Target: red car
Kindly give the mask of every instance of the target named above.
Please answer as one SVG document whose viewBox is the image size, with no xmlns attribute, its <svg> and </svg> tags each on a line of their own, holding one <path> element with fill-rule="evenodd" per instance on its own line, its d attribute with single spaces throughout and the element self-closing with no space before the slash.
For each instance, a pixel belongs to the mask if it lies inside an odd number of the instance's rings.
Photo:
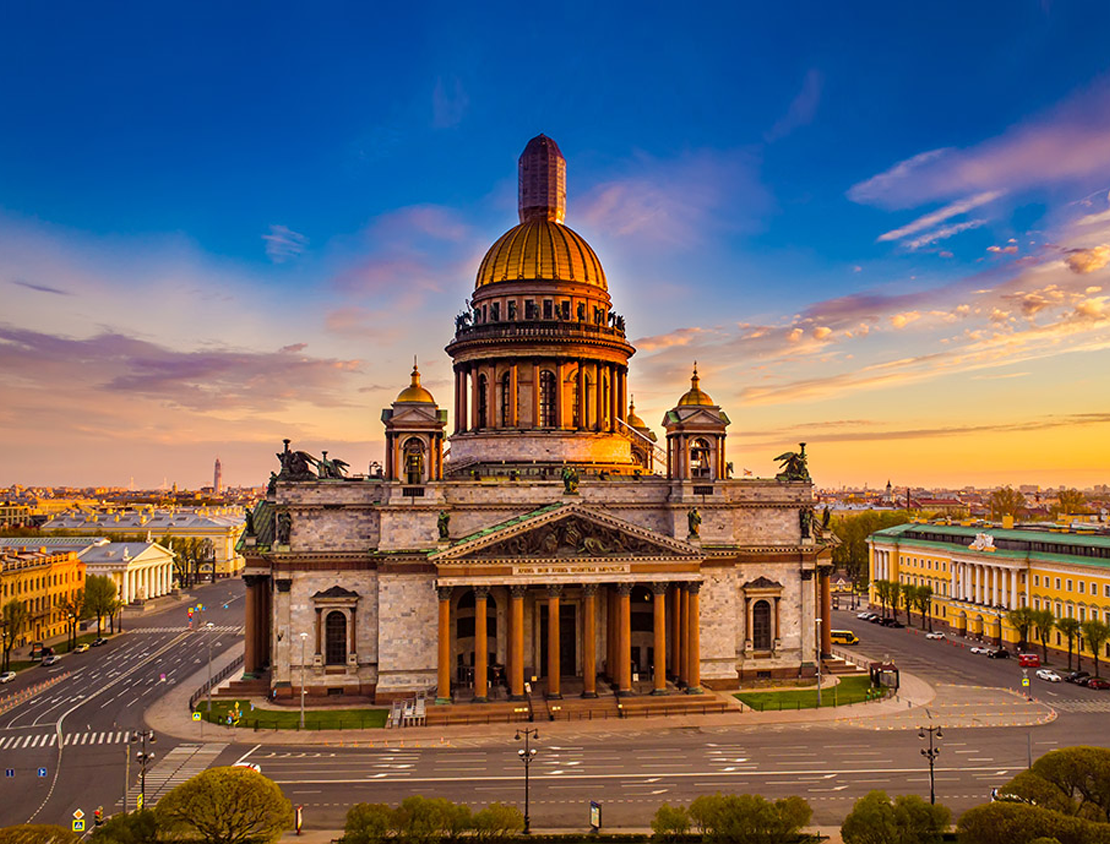
<svg viewBox="0 0 1110 844">
<path fill-rule="evenodd" d="M 1110 680 L 1104 679 L 1100 677 L 1092 677 L 1087 680 L 1085 684 L 1087 688 L 1099 690 L 1105 690 L 1110 689 Z"/>
</svg>

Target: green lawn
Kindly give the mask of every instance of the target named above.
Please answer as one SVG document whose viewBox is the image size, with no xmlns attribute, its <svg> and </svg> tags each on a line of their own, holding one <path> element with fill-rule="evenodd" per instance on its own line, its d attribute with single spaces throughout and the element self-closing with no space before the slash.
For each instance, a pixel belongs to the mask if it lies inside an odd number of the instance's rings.
<svg viewBox="0 0 1110 844">
<path fill-rule="evenodd" d="M 228 714 L 238 702 L 240 715 L 238 727 L 249 729 L 278 729 L 299 730 L 300 709 L 276 710 L 252 708 L 247 701 L 213 701 L 212 714 L 207 713 L 207 700 L 197 703 L 197 710 L 205 720 L 226 725 Z M 307 710 L 305 716 L 305 730 L 384 728 L 388 715 L 388 709 L 365 709 Z"/>
<path fill-rule="evenodd" d="M 760 711 L 769 710 L 785 710 L 817 707 L 817 689 L 801 689 L 769 692 L 736 693 L 735 697 L 747 706 Z M 869 676 L 848 676 L 842 678 L 835 688 L 822 689 L 821 707 L 841 706 L 879 697 L 879 691 L 871 689 Z"/>
</svg>

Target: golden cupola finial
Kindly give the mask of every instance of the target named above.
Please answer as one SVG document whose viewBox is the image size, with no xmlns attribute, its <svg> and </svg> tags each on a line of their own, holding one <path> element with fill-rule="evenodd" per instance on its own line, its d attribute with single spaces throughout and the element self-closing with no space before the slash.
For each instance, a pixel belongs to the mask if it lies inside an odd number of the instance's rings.
<svg viewBox="0 0 1110 844">
<path fill-rule="evenodd" d="M 648 427 L 644 422 L 635 412 L 634 397 L 630 396 L 629 408 L 628 411 L 627 424 L 631 427 L 639 429 L 645 429 Z"/>
<path fill-rule="evenodd" d="M 715 406 L 712 398 L 699 387 L 700 379 L 698 375 L 697 366 L 695 360 L 691 380 L 691 388 L 679 399 L 678 406 Z"/>
<path fill-rule="evenodd" d="M 414 356 L 414 365 L 411 374 L 411 378 L 410 385 L 399 394 L 396 400 L 398 402 L 408 402 L 435 403 L 434 397 L 426 388 L 422 387 L 416 358 Z"/>
</svg>

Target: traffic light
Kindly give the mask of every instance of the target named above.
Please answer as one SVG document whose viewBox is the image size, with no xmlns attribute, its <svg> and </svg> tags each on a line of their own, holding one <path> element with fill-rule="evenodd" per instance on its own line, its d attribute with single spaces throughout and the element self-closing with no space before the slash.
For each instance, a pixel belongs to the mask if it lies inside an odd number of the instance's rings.
<svg viewBox="0 0 1110 844">
<path fill-rule="evenodd" d="M 99 825 L 103 823 L 103 807 L 99 807 L 94 810 L 94 824 Z"/>
</svg>

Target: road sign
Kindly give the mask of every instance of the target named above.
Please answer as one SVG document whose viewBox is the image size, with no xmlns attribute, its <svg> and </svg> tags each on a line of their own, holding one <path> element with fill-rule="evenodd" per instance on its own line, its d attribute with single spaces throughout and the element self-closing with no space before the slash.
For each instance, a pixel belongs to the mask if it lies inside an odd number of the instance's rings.
<svg viewBox="0 0 1110 844">
<path fill-rule="evenodd" d="M 136 809 L 139 810 L 143 809 L 144 797 L 141 792 L 137 797 L 136 802 Z"/>
<path fill-rule="evenodd" d="M 198 711 L 192 713 L 192 720 L 195 721 L 200 721 L 201 719 L 201 713 Z"/>
<path fill-rule="evenodd" d="M 47 777 L 47 768 L 43 767 L 39 767 L 37 773 L 38 777 Z"/>
<path fill-rule="evenodd" d="M 1030 681 L 1028 677 L 1023 677 L 1022 680 L 1022 685 L 1023 687 L 1027 687 L 1030 685 Z"/>
<path fill-rule="evenodd" d="M 80 820 L 84 818 L 83 810 L 79 808 L 73 812 L 73 816 L 75 820 Z"/>
<path fill-rule="evenodd" d="M 85 832 L 85 821 L 81 819 L 74 819 L 72 822 L 72 828 L 73 832 Z"/>
<path fill-rule="evenodd" d="M 11 778 L 15 776 L 15 770 L 12 768 L 6 768 L 5 771 L 5 777 Z"/>
</svg>

